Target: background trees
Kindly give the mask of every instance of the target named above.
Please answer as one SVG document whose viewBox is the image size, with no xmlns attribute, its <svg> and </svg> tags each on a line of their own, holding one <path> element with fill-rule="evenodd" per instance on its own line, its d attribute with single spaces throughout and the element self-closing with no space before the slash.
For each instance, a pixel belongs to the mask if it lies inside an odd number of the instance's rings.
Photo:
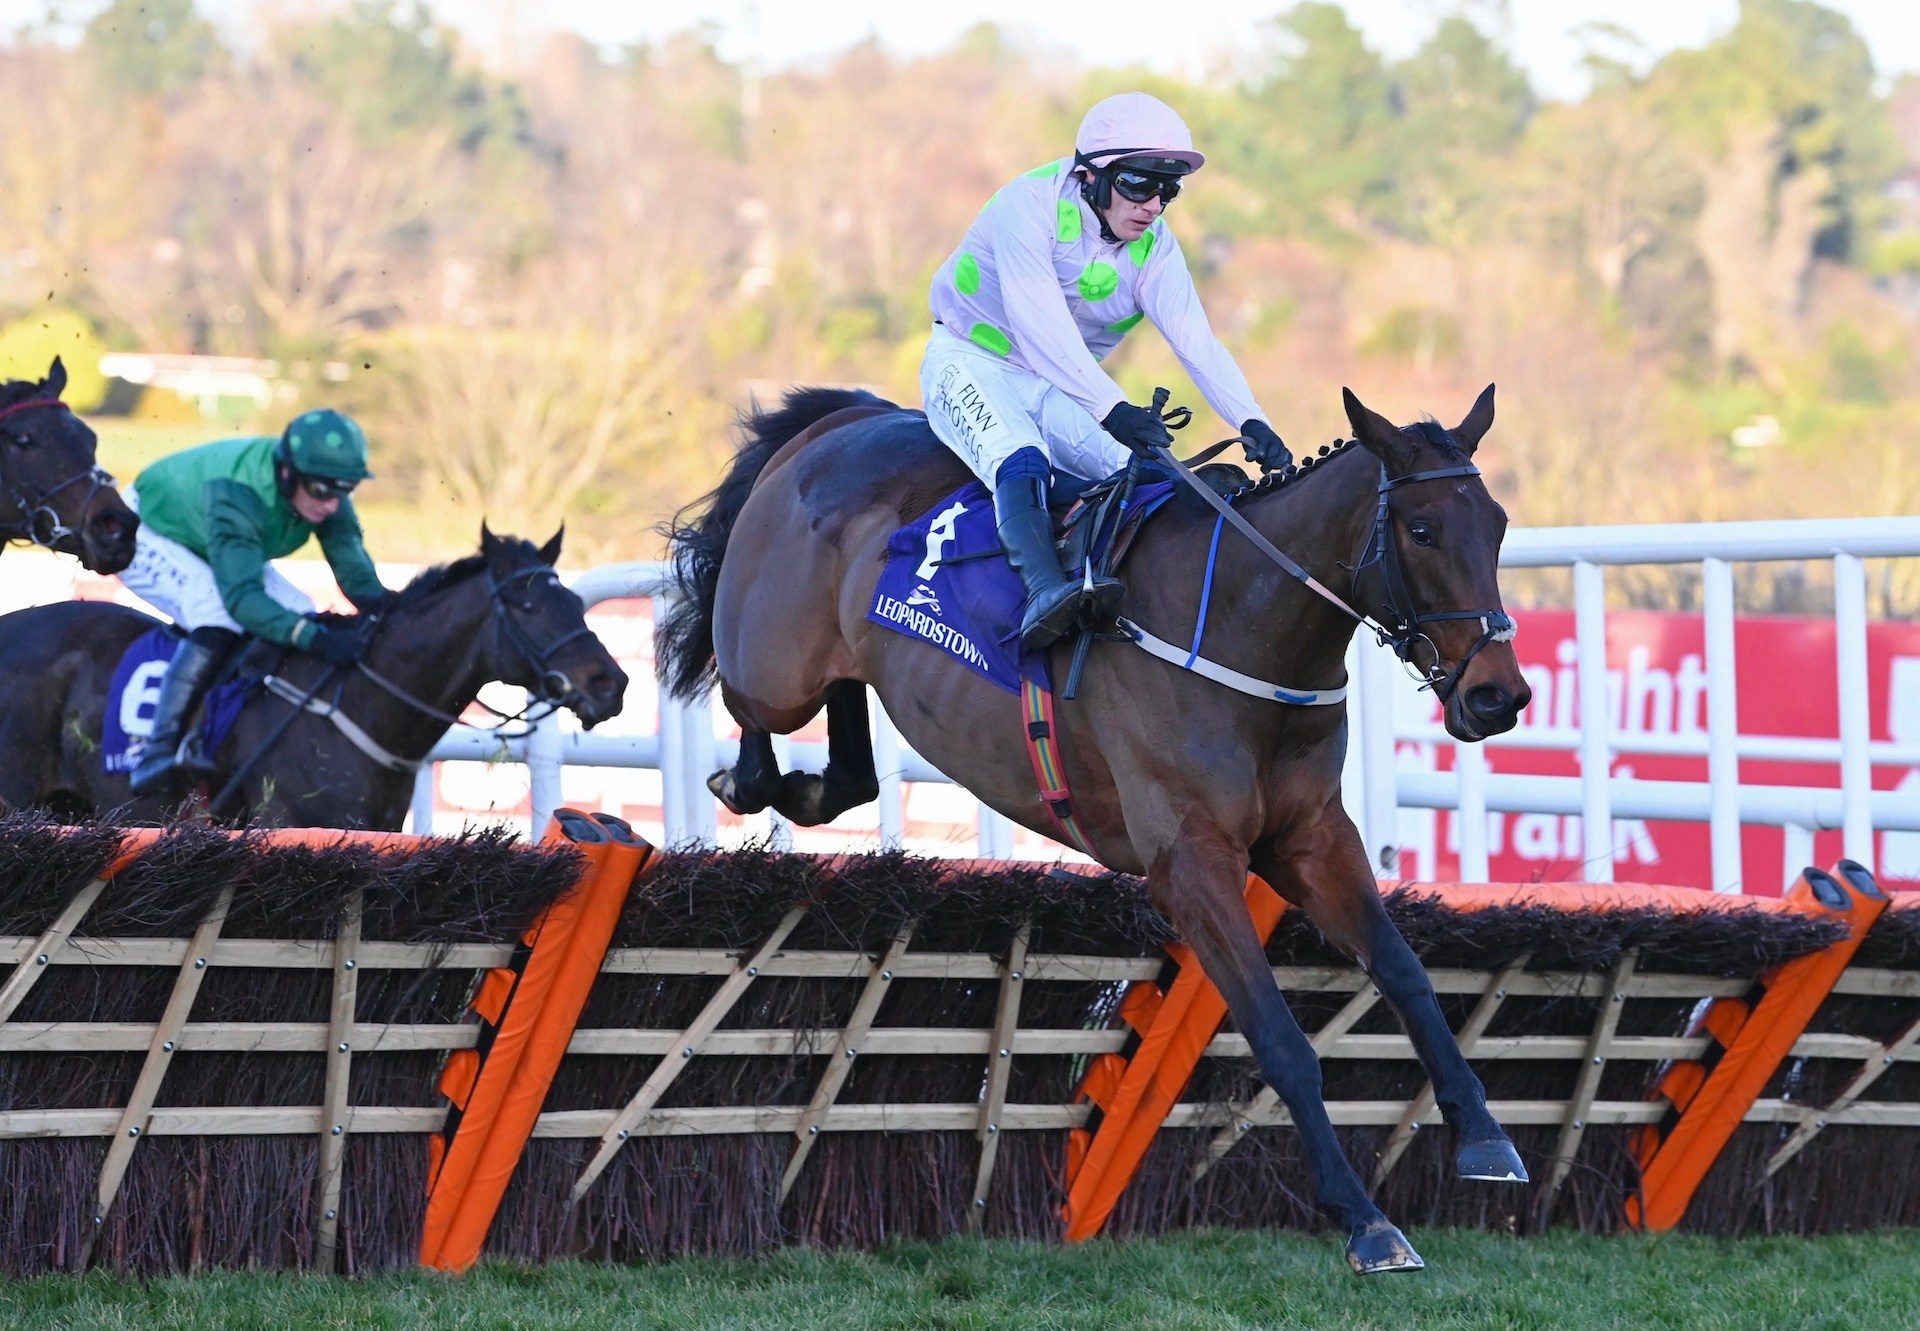
<svg viewBox="0 0 1920 1331">
<path fill-rule="evenodd" d="M 987 196 L 1010 176 L 1062 152 L 1086 102 L 1121 87 L 1150 87 L 1186 111 L 1211 160 L 1174 215 L 1216 318 L 1284 434 L 1305 445 L 1342 431 L 1336 387 L 1349 382 L 1395 414 L 1453 417 L 1489 378 L 1501 382 L 1502 427 L 1488 459 L 1518 520 L 1533 523 L 1860 512 L 1920 502 L 1920 83 L 1884 87 L 1845 17 L 1809 0 L 1743 0 L 1736 23 L 1708 44 L 1649 62 L 1610 31 L 1594 32 L 1594 90 L 1576 104 L 1542 102 L 1478 8 L 1450 12 L 1405 60 L 1374 51 L 1338 5 L 1312 0 L 1284 9 L 1203 86 L 1140 70 L 1087 70 L 982 26 L 939 54 L 908 59 L 865 44 L 811 67 L 765 70 L 729 64 L 707 32 L 612 52 L 563 34 L 486 60 L 408 0 L 290 6 L 231 49 L 189 0 L 112 0 L 82 26 L 28 29 L 0 52 L 0 317 L 13 347 L 45 340 L 272 358 L 286 395 L 261 420 L 323 398 L 363 410 L 375 428 L 382 483 L 369 498 L 376 547 L 397 557 L 437 557 L 464 546 L 479 515 L 540 532 L 567 516 L 574 550 L 630 558 L 654 553 L 649 523 L 708 484 L 724 454 L 730 408 L 796 380 L 858 381 L 914 401 L 928 279 Z M 1165 382 L 1194 397 L 1149 330 L 1113 362 L 1130 391 Z"/>
</svg>

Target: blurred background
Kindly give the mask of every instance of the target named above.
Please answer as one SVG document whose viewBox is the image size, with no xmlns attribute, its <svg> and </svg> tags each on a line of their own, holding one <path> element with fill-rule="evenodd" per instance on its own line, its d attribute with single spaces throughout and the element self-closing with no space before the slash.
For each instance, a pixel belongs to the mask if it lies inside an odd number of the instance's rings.
<svg viewBox="0 0 1920 1331">
<path fill-rule="evenodd" d="M 1397 3 L 1059 7 L 1038 18 L 990 1 L 939 17 L 814 6 L 461 3 L 4 2 L 0 17 L 0 373 L 37 376 L 57 351 L 74 371 L 73 402 L 102 427 L 104 461 L 125 479 L 159 453 L 326 403 L 364 414 L 381 474 L 362 504 L 378 558 L 415 562 L 467 551 L 482 513 L 506 529 L 543 533 L 566 516 L 572 562 L 653 557 L 652 524 L 715 477 L 735 406 L 795 381 L 862 383 L 913 404 L 930 277 L 986 198 L 1010 176 L 1063 153 L 1086 104 L 1123 87 L 1148 88 L 1183 110 L 1211 161 L 1173 215 L 1217 325 L 1295 448 L 1335 437 L 1343 383 L 1392 416 L 1457 418 L 1487 380 L 1500 382 L 1500 420 L 1485 461 L 1517 524 L 1538 525 L 1914 512 L 1920 488 L 1920 22 L 1893 3 Z M 1116 358 L 1117 377 L 1137 398 L 1161 382 L 1200 405 L 1157 337 L 1140 335 Z M 1746 609 L 1799 610 L 1812 592 L 1789 567 L 1741 584 Z M 1647 569 L 1615 585 L 1629 603 L 1684 609 L 1696 584 Z M 1911 613 L 1920 579 L 1891 563 L 1871 587 L 1876 615 Z M 1204 416 L 1188 447 L 1226 430 Z"/>
</svg>

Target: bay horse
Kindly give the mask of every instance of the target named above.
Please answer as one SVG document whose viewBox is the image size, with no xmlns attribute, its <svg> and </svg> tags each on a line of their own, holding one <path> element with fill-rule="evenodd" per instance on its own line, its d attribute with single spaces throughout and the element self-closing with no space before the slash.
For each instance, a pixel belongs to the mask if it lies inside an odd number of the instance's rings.
<svg viewBox="0 0 1920 1331">
<path fill-rule="evenodd" d="M 862 392 L 805 388 L 743 418 L 743 443 L 719 487 L 669 525 L 679 595 L 659 647 L 671 688 L 693 698 L 715 677 L 743 736 L 738 764 L 709 783 L 730 809 L 774 808 L 798 824 L 820 823 L 877 794 L 864 691 L 871 686 L 913 748 L 994 810 L 1044 835 L 1056 834 L 1031 772 L 1020 711 L 994 684 L 950 663 L 941 649 L 868 622 L 889 536 L 972 478 L 916 413 Z M 1242 895 L 1251 869 L 1362 965 L 1407 1029 L 1455 1136 L 1458 1176 L 1524 1183 L 1526 1171 L 1459 1049 L 1421 965 L 1386 914 L 1366 850 L 1340 800 L 1346 705 L 1298 707 L 1234 690 L 1119 643 L 1091 653 L 1076 701 L 1058 707 L 1055 735 L 1092 856 L 1109 869 L 1140 875 L 1219 990 L 1304 1141 L 1319 1206 L 1346 1230 L 1345 1256 L 1357 1273 L 1419 1269 L 1423 1261 L 1369 1195 L 1339 1146 L 1323 1101 L 1321 1067 L 1274 979 Z M 1345 393 L 1355 444 L 1242 491 L 1235 507 L 1267 541 L 1292 554 L 1341 606 L 1284 572 L 1247 540 L 1226 533 L 1213 570 L 1207 656 L 1231 670 L 1305 689 L 1338 688 L 1359 610 L 1393 628 L 1398 650 L 1443 697 L 1446 729 L 1469 742 L 1509 729 L 1531 697 L 1512 650 L 1495 568 L 1507 520 L 1470 461 L 1495 416 L 1492 385 L 1451 431 L 1430 420 L 1399 429 Z M 1184 643 L 1196 624 L 1217 516 L 1184 494 L 1144 524 L 1128 557 L 1123 616 L 1163 639 Z M 769 737 L 797 729 L 825 707 L 830 757 L 823 774 L 780 772 Z M 1065 646 L 1051 656 L 1057 681 Z"/>
<path fill-rule="evenodd" d="M 133 561 L 139 519 L 118 495 L 113 478 L 96 464 L 97 435 L 61 400 L 68 374 L 57 356 L 44 379 L 0 382 L 0 551 L 7 543 L 25 542 L 79 557 L 86 569 L 103 574 L 119 573 Z"/>
<path fill-rule="evenodd" d="M 413 790 L 414 770 L 489 681 L 525 686 L 551 704 L 568 706 L 588 728 L 621 712 L 628 677 L 585 623 L 583 604 L 551 568 L 562 543 L 558 533 L 543 547 L 483 529 L 480 553 L 420 573 L 379 616 L 362 666 L 338 673 L 314 658 L 292 653 L 272 671 L 296 696 L 256 696 L 236 720 L 222 750 L 255 761 L 236 786 L 238 821 L 267 826 L 318 826 L 365 830 L 399 830 Z M 71 601 L 0 615 L 0 807 L 44 807 L 66 817 L 111 813 L 123 821 L 157 823 L 175 816 L 177 801 L 130 795 L 127 774 L 105 772 L 99 752 L 109 681 L 125 649 L 158 621 L 131 608 L 107 602 Z M 293 712 L 293 702 L 318 686 L 317 702 L 331 705 L 394 761 L 388 762 L 356 745 L 336 722 L 311 711 Z"/>
</svg>

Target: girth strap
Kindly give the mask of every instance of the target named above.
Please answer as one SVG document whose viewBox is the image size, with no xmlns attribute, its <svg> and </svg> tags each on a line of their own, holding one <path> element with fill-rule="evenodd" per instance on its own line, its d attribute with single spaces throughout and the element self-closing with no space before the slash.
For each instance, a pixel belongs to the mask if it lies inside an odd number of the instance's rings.
<svg viewBox="0 0 1920 1331">
<path fill-rule="evenodd" d="M 267 691 L 276 697 L 306 712 L 326 719 L 362 754 L 389 771 L 411 774 L 420 768 L 422 762 L 399 757 L 382 746 L 332 702 L 320 700 L 275 675 L 266 675 L 262 682 Z"/>
<path fill-rule="evenodd" d="M 1021 687 L 1023 734 L 1042 801 L 1063 840 L 1092 858 L 1096 858 L 1074 814 L 1065 769 L 1060 757 L 1051 691 L 1023 677 Z"/>
<path fill-rule="evenodd" d="M 1299 706 L 1329 706 L 1345 702 L 1348 686 L 1326 689 L 1298 689 L 1249 676 L 1156 637 L 1132 621 L 1122 618 L 1118 625 L 1135 645 L 1150 655 L 1224 686 L 1254 697 Z"/>
</svg>

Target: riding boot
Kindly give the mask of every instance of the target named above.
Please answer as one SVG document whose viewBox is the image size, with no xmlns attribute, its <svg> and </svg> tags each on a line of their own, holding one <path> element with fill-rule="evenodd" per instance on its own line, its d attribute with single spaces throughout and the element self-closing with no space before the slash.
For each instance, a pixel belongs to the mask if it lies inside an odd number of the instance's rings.
<svg viewBox="0 0 1920 1331">
<path fill-rule="evenodd" d="M 1020 628 L 1022 646 L 1032 651 L 1045 648 L 1077 627 L 1086 590 L 1064 572 L 1053 539 L 1051 518 L 1047 510 L 1045 482 L 1033 476 L 1004 476 L 995 492 L 996 529 L 1009 562 L 1021 578 L 1027 599 Z M 1089 610 L 1108 605 L 1118 609 L 1118 582 L 1112 579 L 1097 580 Z"/>
<path fill-rule="evenodd" d="M 192 749 L 183 741 L 201 696 L 225 655 L 221 648 L 189 637 L 180 645 L 162 682 L 151 732 L 140 749 L 141 757 L 131 773 L 131 788 L 136 795 L 160 791 L 175 778 L 186 775 L 181 763 L 183 752 L 191 760 L 197 755 L 197 747 Z"/>
</svg>

